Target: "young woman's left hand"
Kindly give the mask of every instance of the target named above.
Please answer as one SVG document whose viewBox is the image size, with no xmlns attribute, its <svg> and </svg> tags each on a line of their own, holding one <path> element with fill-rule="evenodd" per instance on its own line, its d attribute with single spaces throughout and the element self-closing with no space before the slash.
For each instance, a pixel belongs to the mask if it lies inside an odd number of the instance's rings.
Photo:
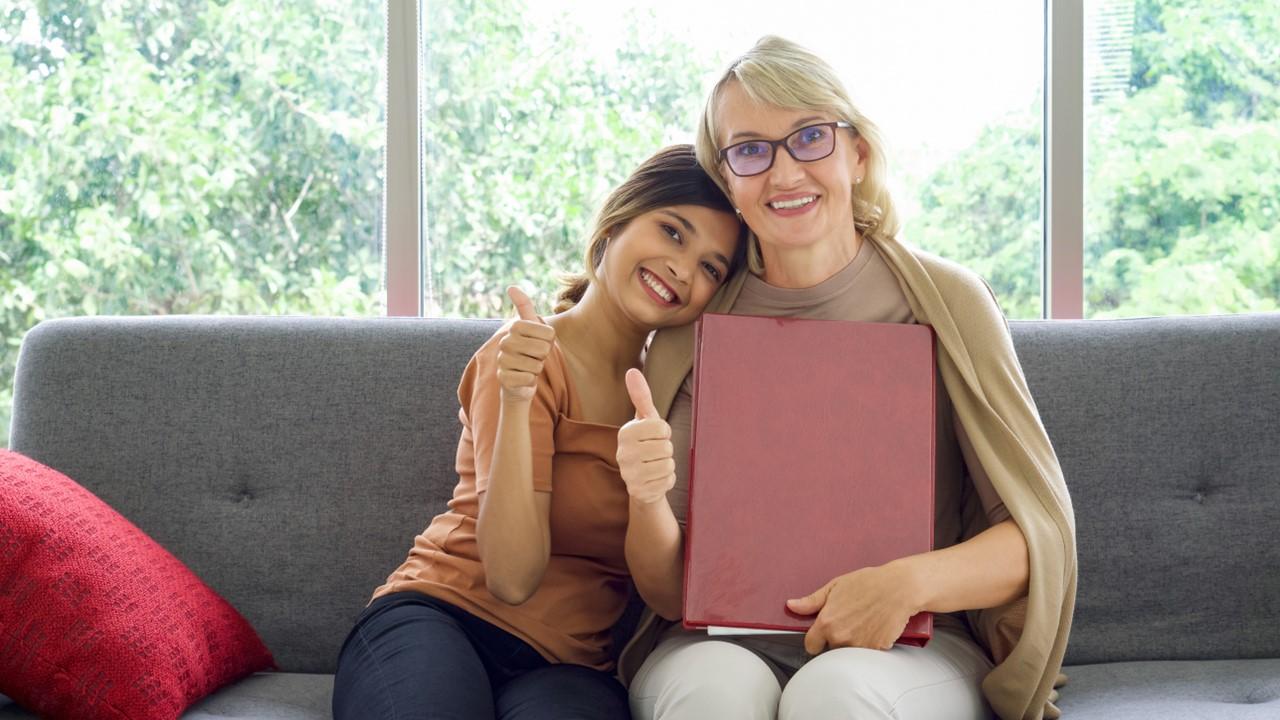
<svg viewBox="0 0 1280 720">
<path fill-rule="evenodd" d="M 621 475 L 631 499 L 646 504 L 652 504 L 665 497 L 675 483 L 674 449 L 671 440 L 671 428 L 655 407 L 648 385 L 641 371 L 633 368 L 628 370 L 625 377 L 626 387 L 636 409 L 635 418 L 621 427 L 618 434 L 618 446 L 616 456 Z"/>
<path fill-rule="evenodd" d="M 888 650 L 901 635 L 910 617 L 922 609 L 914 606 L 912 598 L 913 579 L 904 565 L 891 563 L 885 565 L 861 569 L 835 578 L 813 593 L 803 598 L 787 600 L 790 611 L 803 615 L 818 615 L 805 637 L 805 649 L 811 655 L 817 655 L 824 650 L 842 647 L 859 647 Z"/>
</svg>

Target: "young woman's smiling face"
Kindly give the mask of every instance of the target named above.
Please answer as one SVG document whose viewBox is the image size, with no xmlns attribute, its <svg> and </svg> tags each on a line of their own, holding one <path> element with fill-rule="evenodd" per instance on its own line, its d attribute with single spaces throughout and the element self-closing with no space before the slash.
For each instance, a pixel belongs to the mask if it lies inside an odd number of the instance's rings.
<svg viewBox="0 0 1280 720">
<path fill-rule="evenodd" d="M 866 172 L 865 154 L 853 129 L 827 127 L 834 135 L 834 149 L 828 157 L 808 162 L 797 161 L 780 145 L 775 147 L 772 165 L 765 172 L 745 177 L 737 176 L 723 159 L 719 166 L 735 205 L 766 251 L 771 247 L 781 250 L 827 243 L 848 243 L 854 235 L 852 187 Z M 754 101 L 737 82 L 731 82 L 722 90 L 716 110 L 717 144 L 722 149 L 747 140 L 780 140 L 803 127 L 840 120 L 828 112 L 783 108 Z"/>
<path fill-rule="evenodd" d="M 733 214 L 696 205 L 680 205 L 658 209 L 636 216 L 613 234 L 596 273 L 601 287 L 626 317 L 642 327 L 653 328 L 681 325 L 694 321 L 727 277 L 739 238 L 740 225 Z"/>
</svg>

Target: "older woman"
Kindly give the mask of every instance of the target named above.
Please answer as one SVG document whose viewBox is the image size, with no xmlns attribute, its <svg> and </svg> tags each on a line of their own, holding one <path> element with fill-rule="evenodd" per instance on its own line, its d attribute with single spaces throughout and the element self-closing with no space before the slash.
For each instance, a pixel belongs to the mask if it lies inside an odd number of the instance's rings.
<svg viewBox="0 0 1280 720">
<path fill-rule="evenodd" d="M 987 718 L 1057 717 L 1054 689 L 1066 644 L 1076 586 L 1074 520 L 1062 473 L 1027 388 L 1002 314 L 988 286 L 970 271 L 901 243 L 886 180 L 883 145 L 876 127 L 854 107 L 832 69 L 818 57 L 788 41 L 767 36 L 728 69 L 707 100 L 698 136 L 698 160 L 726 192 L 752 232 L 748 270 L 733 277 L 708 310 L 743 314 L 931 324 L 935 330 L 940 378 L 935 550 L 835 577 L 806 597 L 787 599 L 792 611 L 817 616 L 806 636 L 711 637 L 666 624 L 650 613 L 621 660 L 636 718 Z M 645 363 L 655 409 L 624 427 L 619 437 L 619 465 L 624 478 L 648 477 L 657 489 L 631 515 L 626 554 L 635 582 L 657 617 L 679 618 L 691 400 L 692 333 L 686 328 L 658 332 Z M 925 648 L 893 645 L 912 613 L 935 612 L 935 636 Z M 809 552 L 839 553 L 815 537 Z"/>
</svg>

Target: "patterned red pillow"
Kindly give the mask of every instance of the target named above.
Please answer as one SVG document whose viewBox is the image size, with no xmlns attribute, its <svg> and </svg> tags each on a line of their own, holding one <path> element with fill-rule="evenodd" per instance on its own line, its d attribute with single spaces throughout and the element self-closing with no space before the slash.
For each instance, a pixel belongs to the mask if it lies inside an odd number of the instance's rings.
<svg viewBox="0 0 1280 720">
<path fill-rule="evenodd" d="M 275 666 L 271 655 L 247 620 L 169 552 L 83 487 L 58 472 L 17 453 L 0 449 L 0 692 L 41 717 L 86 719 L 177 719 L 188 706 L 218 688 L 257 671 Z"/>
</svg>

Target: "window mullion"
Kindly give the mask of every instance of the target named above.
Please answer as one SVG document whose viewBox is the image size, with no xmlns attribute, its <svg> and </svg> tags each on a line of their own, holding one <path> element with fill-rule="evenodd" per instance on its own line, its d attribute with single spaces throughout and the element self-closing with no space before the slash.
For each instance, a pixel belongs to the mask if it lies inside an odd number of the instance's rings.
<svg viewBox="0 0 1280 720">
<path fill-rule="evenodd" d="M 386 310 L 387 316 L 417 316 L 423 314 L 420 214 L 419 121 L 418 76 L 419 26 L 417 0 L 386 0 L 386 130 L 384 188 L 384 235 Z"/>
<path fill-rule="evenodd" d="M 1044 316 L 1055 319 L 1077 319 L 1083 317 L 1084 165 L 1084 0 L 1046 0 L 1046 83 L 1045 101 L 1044 264 Z"/>
</svg>

